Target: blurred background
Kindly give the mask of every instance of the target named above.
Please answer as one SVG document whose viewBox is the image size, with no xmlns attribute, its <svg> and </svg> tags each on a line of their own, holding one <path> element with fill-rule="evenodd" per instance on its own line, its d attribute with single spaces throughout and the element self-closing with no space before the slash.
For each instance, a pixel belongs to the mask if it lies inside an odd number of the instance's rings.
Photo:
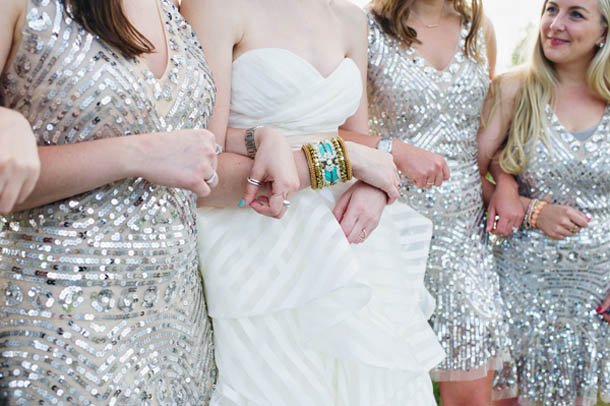
<svg viewBox="0 0 610 406">
<path fill-rule="evenodd" d="M 489 17 L 493 24 L 496 32 L 498 47 L 497 73 L 503 72 L 518 62 L 520 51 L 527 50 L 527 45 L 523 42 L 528 35 L 534 35 L 537 29 L 537 25 L 542 9 L 543 0 L 512 0 L 508 1 L 500 0 L 483 0 L 484 12 Z M 350 0 L 359 5 L 364 7 L 370 0 Z"/>
</svg>

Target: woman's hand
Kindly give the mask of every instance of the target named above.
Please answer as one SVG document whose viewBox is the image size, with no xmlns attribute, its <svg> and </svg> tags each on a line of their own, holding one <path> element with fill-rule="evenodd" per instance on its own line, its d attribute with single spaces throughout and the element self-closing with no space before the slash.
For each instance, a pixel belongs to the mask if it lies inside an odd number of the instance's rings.
<svg viewBox="0 0 610 406">
<path fill-rule="evenodd" d="M 377 226 L 380 220 L 383 211 L 387 203 L 387 196 L 384 192 L 361 181 L 356 181 L 341 197 L 334 208 L 333 213 L 339 222 L 349 242 L 355 244 L 364 242 Z"/>
<path fill-rule="evenodd" d="M 429 189 L 433 186 L 439 186 L 450 178 L 450 170 L 445 160 L 442 156 L 394 139 L 392 150 L 392 154 L 398 168 L 407 178 L 412 179 L 415 185 L 421 188 Z"/>
<path fill-rule="evenodd" d="M 35 137 L 27 120 L 21 114 L 4 108 L 0 108 L 0 214 L 8 214 L 16 204 L 22 203 L 30 194 L 33 190 L 39 177 L 40 171 L 40 164 Z"/>
<path fill-rule="evenodd" d="M 561 240 L 574 235 L 579 232 L 581 228 L 587 227 L 590 219 L 580 211 L 574 208 L 568 206 L 552 204 L 547 204 L 540 212 L 537 222 L 537 227 L 549 237 L 556 240 Z"/>
<path fill-rule="evenodd" d="M 285 136 L 273 128 L 264 127 L 257 130 L 255 136 L 257 151 L 249 178 L 262 184 L 268 183 L 271 195 L 266 197 L 257 197 L 259 186 L 251 182 L 247 182 L 243 205 L 252 207 L 257 213 L 274 218 L 281 218 L 287 210 L 287 206 L 300 186 L 300 182 L 293 152 Z"/>
<path fill-rule="evenodd" d="M 488 216 L 487 220 L 486 231 L 501 236 L 509 236 L 513 234 L 515 230 L 519 228 L 523 222 L 525 211 L 518 192 L 518 187 L 516 183 L 512 184 L 498 182 L 488 205 Z"/>
<path fill-rule="evenodd" d="M 132 163 L 134 167 L 130 171 L 154 184 L 191 190 L 200 197 L 207 196 L 218 183 L 218 177 L 215 171 L 217 167 L 215 136 L 210 131 L 191 129 L 165 133 L 150 134 L 130 137 L 135 147 Z"/>
<path fill-rule="evenodd" d="M 367 183 L 381 190 L 386 193 L 388 204 L 392 204 L 399 196 L 399 190 L 400 178 L 398 174 L 398 170 L 391 155 L 387 153 L 359 144 L 352 142 L 345 142 L 348 157 L 352 167 L 354 177 Z"/>
</svg>

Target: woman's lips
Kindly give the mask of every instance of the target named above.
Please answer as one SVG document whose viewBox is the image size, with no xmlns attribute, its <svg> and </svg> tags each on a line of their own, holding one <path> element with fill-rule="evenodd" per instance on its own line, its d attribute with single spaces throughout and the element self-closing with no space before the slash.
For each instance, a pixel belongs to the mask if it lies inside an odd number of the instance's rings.
<svg viewBox="0 0 610 406">
<path fill-rule="evenodd" d="M 550 41 L 551 45 L 556 46 L 566 44 L 570 41 L 568 41 L 564 40 L 555 38 L 550 38 Z"/>
</svg>

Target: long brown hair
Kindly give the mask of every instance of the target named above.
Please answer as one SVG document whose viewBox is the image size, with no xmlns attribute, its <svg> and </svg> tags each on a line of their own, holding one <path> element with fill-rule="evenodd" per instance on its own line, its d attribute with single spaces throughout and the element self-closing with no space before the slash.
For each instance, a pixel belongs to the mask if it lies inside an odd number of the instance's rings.
<svg viewBox="0 0 610 406">
<path fill-rule="evenodd" d="M 154 45 L 142 34 L 134 27 L 125 15 L 122 5 L 122 0 L 62 0 L 67 11 L 71 18 L 76 22 L 82 25 L 87 31 L 98 36 L 109 45 L 117 49 L 124 55 L 131 58 L 138 56 L 145 53 L 151 53 L 154 49 Z"/>
<path fill-rule="evenodd" d="M 414 43 L 422 43 L 417 37 L 417 31 L 413 28 L 407 25 L 407 21 L 410 14 L 410 10 L 413 4 L 417 0 L 372 0 L 373 6 L 372 11 L 377 20 L 385 31 L 397 40 L 405 42 L 409 47 Z M 465 41 L 465 49 L 467 55 L 476 59 L 480 59 L 478 39 L 477 33 L 482 24 L 483 14 L 483 8 L 481 0 L 449 0 L 452 4 L 455 11 L 459 13 L 464 21 L 471 22 L 470 30 Z"/>
</svg>

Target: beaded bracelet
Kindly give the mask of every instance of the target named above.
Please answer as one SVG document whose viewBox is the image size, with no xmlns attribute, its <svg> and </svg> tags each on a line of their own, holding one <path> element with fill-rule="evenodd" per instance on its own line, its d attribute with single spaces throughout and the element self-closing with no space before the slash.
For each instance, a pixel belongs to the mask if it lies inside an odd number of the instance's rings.
<svg viewBox="0 0 610 406">
<path fill-rule="evenodd" d="M 542 209 L 549 203 L 545 201 L 538 201 L 533 210 L 533 212 L 529 221 L 531 228 L 537 228 L 537 222 Z"/>
<path fill-rule="evenodd" d="M 524 227 L 527 229 L 531 228 L 530 221 L 531 216 L 533 209 L 538 201 L 538 199 L 531 199 L 528 205 L 526 212 L 524 216 L 523 223 Z"/>
<path fill-rule="evenodd" d="M 548 202 L 537 199 L 532 199 L 529 204 L 526 214 L 524 218 L 524 224 L 527 229 L 537 228 L 537 222 L 539 217 L 542 210 L 548 203 Z"/>
<path fill-rule="evenodd" d="M 346 182 L 352 179 L 352 172 L 350 163 L 346 152 L 345 145 L 342 139 L 338 137 L 327 141 L 323 141 L 312 144 L 306 144 L 301 147 L 306 157 L 309 166 L 312 189 L 319 189 L 334 185 L 340 182 Z"/>
<path fill-rule="evenodd" d="M 342 182 L 349 182 L 352 178 L 352 171 L 351 164 L 347 156 L 345 144 L 342 138 L 337 137 L 332 139 L 331 140 L 338 154 L 339 161 L 341 174 L 342 178 Z"/>
</svg>

